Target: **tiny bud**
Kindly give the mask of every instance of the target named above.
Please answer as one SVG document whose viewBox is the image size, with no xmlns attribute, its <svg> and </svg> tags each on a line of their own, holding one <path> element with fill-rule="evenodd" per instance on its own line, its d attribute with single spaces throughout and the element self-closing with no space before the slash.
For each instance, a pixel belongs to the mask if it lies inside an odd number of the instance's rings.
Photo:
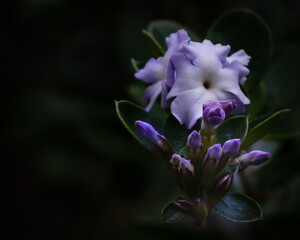
<svg viewBox="0 0 300 240">
<path fill-rule="evenodd" d="M 186 160 L 185 158 L 181 158 L 181 159 L 178 165 L 178 170 L 183 172 L 184 174 L 187 170 L 193 174 L 194 172 L 194 168 L 190 161 L 191 160 Z"/>
<path fill-rule="evenodd" d="M 199 198 L 198 198 L 193 202 L 193 206 L 195 217 L 198 219 L 205 219 L 207 217 L 208 213 L 208 209 L 204 201 Z"/>
<path fill-rule="evenodd" d="M 208 149 L 206 154 L 208 158 L 213 159 L 220 159 L 222 154 L 222 148 L 220 144 L 216 144 L 214 145 L 209 148 Z"/>
<path fill-rule="evenodd" d="M 135 124 L 137 130 L 142 137 L 146 140 L 150 142 L 155 143 L 159 142 L 160 140 L 158 136 L 160 135 L 161 136 L 153 127 L 151 124 L 141 121 L 136 121 Z"/>
<path fill-rule="evenodd" d="M 164 136 L 163 136 L 156 131 L 151 124 L 141 121 L 136 121 L 135 124 L 137 130 L 140 135 L 147 141 L 154 151 L 162 157 L 166 162 L 169 166 L 169 160 L 171 157 L 173 153 L 173 149 L 172 148 Z"/>
<path fill-rule="evenodd" d="M 227 157 L 229 157 L 238 153 L 241 143 L 240 139 L 231 139 L 229 140 L 224 143 L 222 153 Z"/>
<path fill-rule="evenodd" d="M 225 118 L 225 113 L 220 103 L 216 102 L 211 102 L 213 103 L 203 104 L 203 115 L 202 120 L 212 126 L 216 126 L 220 124 Z"/>
<path fill-rule="evenodd" d="M 229 117 L 229 115 L 237 106 L 236 100 L 232 99 L 233 100 L 229 100 L 219 101 L 220 105 L 221 104 L 227 118 L 228 115 Z"/>
<path fill-rule="evenodd" d="M 190 215 L 190 217 L 193 213 L 193 207 L 192 203 L 184 199 L 177 199 L 174 203 L 174 205 L 175 209 L 176 209 L 181 212 L 187 215 Z"/>
<path fill-rule="evenodd" d="M 189 160 L 190 158 L 195 167 L 196 166 L 199 165 L 203 155 L 203 150 L 202 141 L 200 133 L 194 130 L 188 137 L 187 146 L 187 156 Z"/>
<path fill-rule="evenodd" d="M 240 164 L 242 167 L 246 167 L 250 165 L 259 165 L 263 163 L 268 160 L 271 156 L 270 153 L 262 151 L 256 150 L 255 150 L 248 153 L 242 155 L 237 158 L 237 160 Z"/>
<path fill-rule="evenodd" d="M 222 149 L 220 144 L 215 144 L 207 150 L 206 154 L 200 167 L 198 167 L 197 172 L 197 182 L 202 189 L 208 188 L 216 177 L 216 171 L 220 162 L 221 157 L 222 153 Z"/>
<path fill-rule="evenodd" d="M 202 143 L 201 137 L 200 133 L 194 130 L 188 137 L 187 145 L 192 148 L 194 148 L 201 147 Z"/>
<path fill-rule="evenodd" d="M 222 174 L 215 182 L 208 193 L 209 204 L 211 208 L 212 207 L 216 206 L 217 204 L 222 198 L 230 188 L 232 184 L 234 179 L 234 175 L 230 173 L 225 173 L 227 174 Z"/>
<path fill-rule="evenodd" d="M 249 153 L 250 166 L 251 165 L 259 165 L 263 163 L 268 160 L 271 156 L 270 153 L 256 150 Z"/>
<path fill-rule="evenodd" d="M 177 154 L 173 154 L 171 159 L 170 162 L 174 168 L 177 167 L 181 159 L 181 156 Z"/>
</svg>

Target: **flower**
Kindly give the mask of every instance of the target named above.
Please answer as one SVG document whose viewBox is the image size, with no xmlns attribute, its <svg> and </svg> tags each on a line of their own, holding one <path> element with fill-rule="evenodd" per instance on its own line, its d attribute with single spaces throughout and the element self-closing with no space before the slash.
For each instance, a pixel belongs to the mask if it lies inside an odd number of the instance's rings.
<svg viewBox="0 0 300 240">
<path fill-rule="evenodd" d="M 180 50 L 184 44 L 188 43 L 190 39 L 186 31 L 182 29 L 166 38 L 166 42 L 168 49 L 163 57 L 160 57 L 156 59 L 152 58 L 146 63 L 145 67 L 139 70 L 135 75 L 136 78 L 141 80 L 147 83 L 153 84 L 147 88 L 144 94 L 144 100 L 149 103 L 145 111 L 150 111 L 157 98 L 158 98 L 161 93 L 161 107 L 165 109 L 168 107 L 168 102 L 166 98 L 168 92 L 168 88 L 172 87 L 174 82 L 174 70 L 173 66 L 170 62 L 172 55 Z"/>
<path fill-rule="evenodd" d="M 189 130 L 203 114 L 202 107 L 204 103 L 208 103 L 214 101 L 234 99 L 237 106 L 234 113 L 241 113 L 245 111 L 245 104 L 251 103 L 241 90 L 239 84 L 245 83 L 245 78 L 249 71 L 245 66 L 248 64 L 250 58 L 242 49 L 228 57 L 227 56 L 230 50 L 230 46 L 223 46 L 220 44 L 213 45 L 209 40 L 205 40 L 201 43 L 195 42 L 190 42 L 182 46 L 182 51 L 174 53 L 171 60 L 175 70 L 175 81 L 166 99 L 176 97 L 171 104 L 171 111 L 181 124 L 185 124 Z M 230 108 L 230 105 L 226 107 Z"/>
</svg>

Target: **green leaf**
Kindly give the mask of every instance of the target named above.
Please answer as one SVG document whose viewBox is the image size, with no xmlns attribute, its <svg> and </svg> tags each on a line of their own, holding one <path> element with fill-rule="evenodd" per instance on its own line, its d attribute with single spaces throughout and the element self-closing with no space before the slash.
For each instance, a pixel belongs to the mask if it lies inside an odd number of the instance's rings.
<svg viewBox="0 0 300 240">
<path fill-rule="evenodd" d="M 266 90 L 263 81 L 262 81 L 250 92 L 249 97 L 250 101 L 250 105 L 246 106 L 247 111 L 245 111 L 249 114 L 249 118 L 250 120 L 254 119 L 259 115 L 263 108 L 266 102 Z"/>
<path fill-rule="evenodd" d="M 166 51 L 167 49 L 165 38 L 169 36 L 172 33 L 174 33 L 181 29 L 187 30 L 186 31 L 193 41 L 201 41 L 201 39 L 192 30 L 185 26 L 176 22 L 171 21 L 167 20 L 158 20 L 160 21 L 155 21 L 150 23 L 148 27 L 148 31 L 159 44 L 159 45 L 163 47 L 161 48 Z"/>
<path fill-rule="evenodd" d="M 253 121 L 249 123 L 249 130 L 246 137 L 242 143 L 240 149 L 244 149 L 250 146 L 263 137 L 268 133 L 282 120 L 286 113 L 290 111 L 289 109 L 285 109 L 272 114 L 267 114 L 261 117 L 260 117 Z"/>
<path fill-rule="evenodd" d="M 210 40 L 214 43 L 220 43 L 224 45 L 230 44 L 231 48 L 231 54 L 243 48 L 247 54 L 251 57 L 248 68 L 250 69 L 250 73 L 247 77 L 247 80 L 244 87 L 249 90 L 256 86 L 261 79 L 269 62 L 272 50 L 272 39 L 270 31 L 265 22 L 256 14 L 248 10 L 238 10 L 227 13 L 216 20 L 207 33 L 206 38 Z"/>
<path fill-rule="evenodd" d="M 224 121 L 217 129 L 217 143 L 224 144 L 227 140 L 235 138 L 239 138 L 242 142 L 247 133 L 248 127 L 248 116 L 242 115 L 237 115 L 239 116 L 234 116 Z"/>
<path fill-rule="evenodd" d="M 181 149 L 185 147 L 187 143 L 187 139 L 189 135 L 193 130 L 197 130 L 198 131 L 200 130 L 201 122 L 199 121 L 196 123 L 194 127 L 190 130 L 185 127 L 185 125 L 181 125 L 175 117 L 171 114 L 170 114 L 166 120 L 163 129 L 163 134 L 166 138 L 172 147 L 175 152 L 179 153 Z"/>
<path fill-rule="evenodd" d="M 249 197 L 245 195 L 238 193 L 232 192 L 228 192 L 216 207 L 217 211 L 224 217 L 229 220 L 235 222 L 243 223 L 257 221 L 257 220 L 261 220 L 263 218 L 262 214 L 262 210 L 258 203 L 256 201 Z"/>
<path fill-rule="evenodd" d="M 148 41 L 150 47 L 151 53 L 154 58 L 157 58 L 164 55 L 165 53 L 162 47 L 161 46 L 152 35 L 152 34 L 144 30 L 143 29 L 143 33 L 146 37 Z"/>
<path fill-rule="evenodd" d="M 162 218 L 161 222 L 164 223 L 175 223 L 183 219 L 185 215 L 182 213 L 178 211 L 174 208 L 174 204 L 173 202 L 169 202 L 169 203 L 165 205 L 161 212 Z"/>
<path fill-rule="evenodd" d="M 146 111 L 142 108 L 130 102 L 125 100 L 120 100 L 122 101 L 115 101 L 117 114 L 119 118 L 123 124 L 132 135 L 141 143 L 148 149 L 150 150 L 151 148 L 147 141 L 144 140 L 139 134 L 136 129 L 135 125 L 135 121 L 140 120 L 146 122 L 150 124 L 160 133 L 162 132 L 162 123 L 158 120 L 151 114 Z"/>
</svg>

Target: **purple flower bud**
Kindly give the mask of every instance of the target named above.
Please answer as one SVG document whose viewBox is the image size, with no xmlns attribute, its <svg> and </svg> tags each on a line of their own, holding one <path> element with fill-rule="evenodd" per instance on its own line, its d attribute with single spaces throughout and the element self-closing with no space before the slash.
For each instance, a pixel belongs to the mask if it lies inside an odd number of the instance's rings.
<svg viewBox="0 0 300 240">
<path fill-rule="evenodd" d="M 259 165 L 263 163 L 268 160 L 271 156 L 270 153 L 262 151 L 256 150 L 255 150 L 248 153 L 242 155 L 237 158 L 237 160 L 240 164 L 242 167 L 246 167 L 250 165 Z"/>
<path fill-rule="evenodd" d="M 226 141 L 223 146 L 223 154 L 228 157 L 230 156 L 238 153 L 241 143 L 240 139 L 231 139 L 227 141 Z"/>
<path fill-rule="evenodd" d="M 157 132 L 153 127 L 151 124 L 141 121 L 136 121 L 135 124 L 137 130 L 142 137 L 146 140 L 152 143 L 157 143 L 160 141 L 160 137 L 165 138 Z"/>
<path fill-rule="evenodd" d="M 207 158 L 212 159 L 220 159 L 222 154 L 222 148 L 220 144 L 216 144 L 214 145 L 209 148 L 208 149 L 206 154 L 207 156 Z"/>
<path fill-rule="evenodd" d="M 237 106 L 236 100 L 232 99 L 233 100 L 227 100 L 218 102 L 221 104 L 221 105 L 224 111 L 226 116 L 228 116 Z"/>
<path fill-rule="evenodd" d="M 263 163 L 268 160 L 271 156 L 270 153 L 257 150 L 253 151 L 252 150 L 249 154 L 249 162 L 250 164 L 248 165 L 259 165 Z"/>
<path fill-rule="evenodd" d="M 215 126 L 219 125 L 225 118 L 225 113 L 220 103 L 216 102 L 211 102 L 213 103 L 204 104 L 203 107 L 203 121 L 210 124 L 210 125 Z"/>
<path fill-rule="evenodd" d="M 209 198 L 209 203 L 213 206 L 217 205 L 217 204 L 222 198 L 230 188 L 232 184 L 234 179 L 234 175 L 230 173 L 224 173 L 226 174 L 222 174 L 215 182 L 211 188 L 208 194 Z"/>
<path fill-rule="evenodd" d="M 178 171 L 182 171 L 184 174 L 187 170 L 190 171 L 192 173 L 194 172 L 194 168 L 190 161 L 191 160 L 186 160 L 186 159 L 177 154 L 173 154 L 171 159 L 170 162 L 171 163 L 173 167 L 178 167 Z"/>
<path fill-rule="evenodd" d="M 173 167 L 177 167 L 178 165 L 181 160 L 181 156 L 177 154 L 173 154 L 171 159 L 170 162 L 171 163 Z"/>
<path fill-rule="evenodd" d="M 192 148 L 196 148 L 201 146 L 202 144 L 201 135 L 199 134 L 200 133 L 194 130 L 188 137 L 187 145 Z"/>
<path fill-rule="evenodd" d="M 182 198 L 180 198 L 175 201 L 174 202 L 174 207 L 179 211 L 187 215 L 192 215 L 193 213 L 193 207 L 192 203 Z"/>
</svg>

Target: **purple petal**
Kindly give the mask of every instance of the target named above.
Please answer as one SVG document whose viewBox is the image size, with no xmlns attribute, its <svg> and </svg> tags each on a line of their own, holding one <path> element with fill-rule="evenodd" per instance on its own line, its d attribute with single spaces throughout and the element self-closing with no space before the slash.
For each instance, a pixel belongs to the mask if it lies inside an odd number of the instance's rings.
<svg viewBox="0 0 300 240">
<path fill-rule="evenodd" d="M 163 62 L 163 58 L 161 57 L 156 60 L 157 59 L 152 58 L 146 63 L 145 67 L 136 72 L 135 75 L 136 78 L 148 83 L 154 83 L 161 80 L 165 78 L 165 72 Z"/>
<path fill-rule="evenodd" d="M 259 165 L 263 163 L 268 160 L 271 156 L 270 153 L 257 150 L 256 150 L 254 151 L 253 151 L 249 153 L 249 157 L 250 165 Z"/>
<path fill-rule="evenodd" d="M 249 55 L 248 56 L 244 50 L 240 50 L 236 52 L 229 57 L 228 56 L 227 61 L 231 63 L 231 62 L 236 61 L 237 61 L 246 66 L 247 66 L 249 62 L 251 57 Z"/>
<path fill-rule="evenodd" d="M 214 101 L 217 100 L 215 95 L 209 92 L 205 92 L 200 89 L 193 89 L 184 92 L 178 95 L 174 100 L 171 105 L 171 110 L 172 114 L 176 117 L 179 122 L 186 125 L 188 129 L 191 129 L 193 126 L 202 115 L 202 106 L 204 102 Z"/>
<path fill-rule="evenodd" d="M 184 42 L 188 42 L 190 39 L 190 38 L 185 30 L 181 29 L 182 30 L 179 30 L 175 33 L 170 34 L 170 36 L 165 38 L 168 49 L 179 44 L 180 43 Z"/>
<path fill-rule="evenodd" d="M 154 104 L 159 95 L 162 91 L 162 83 L 163 82 L 159 81 L 150 86 L 145 90 L 143 99 L 147 102 L 148 102 L 148 106 L 144 109 L 147 111 L 151 111 L 150 110 Z"/>
</svg>

